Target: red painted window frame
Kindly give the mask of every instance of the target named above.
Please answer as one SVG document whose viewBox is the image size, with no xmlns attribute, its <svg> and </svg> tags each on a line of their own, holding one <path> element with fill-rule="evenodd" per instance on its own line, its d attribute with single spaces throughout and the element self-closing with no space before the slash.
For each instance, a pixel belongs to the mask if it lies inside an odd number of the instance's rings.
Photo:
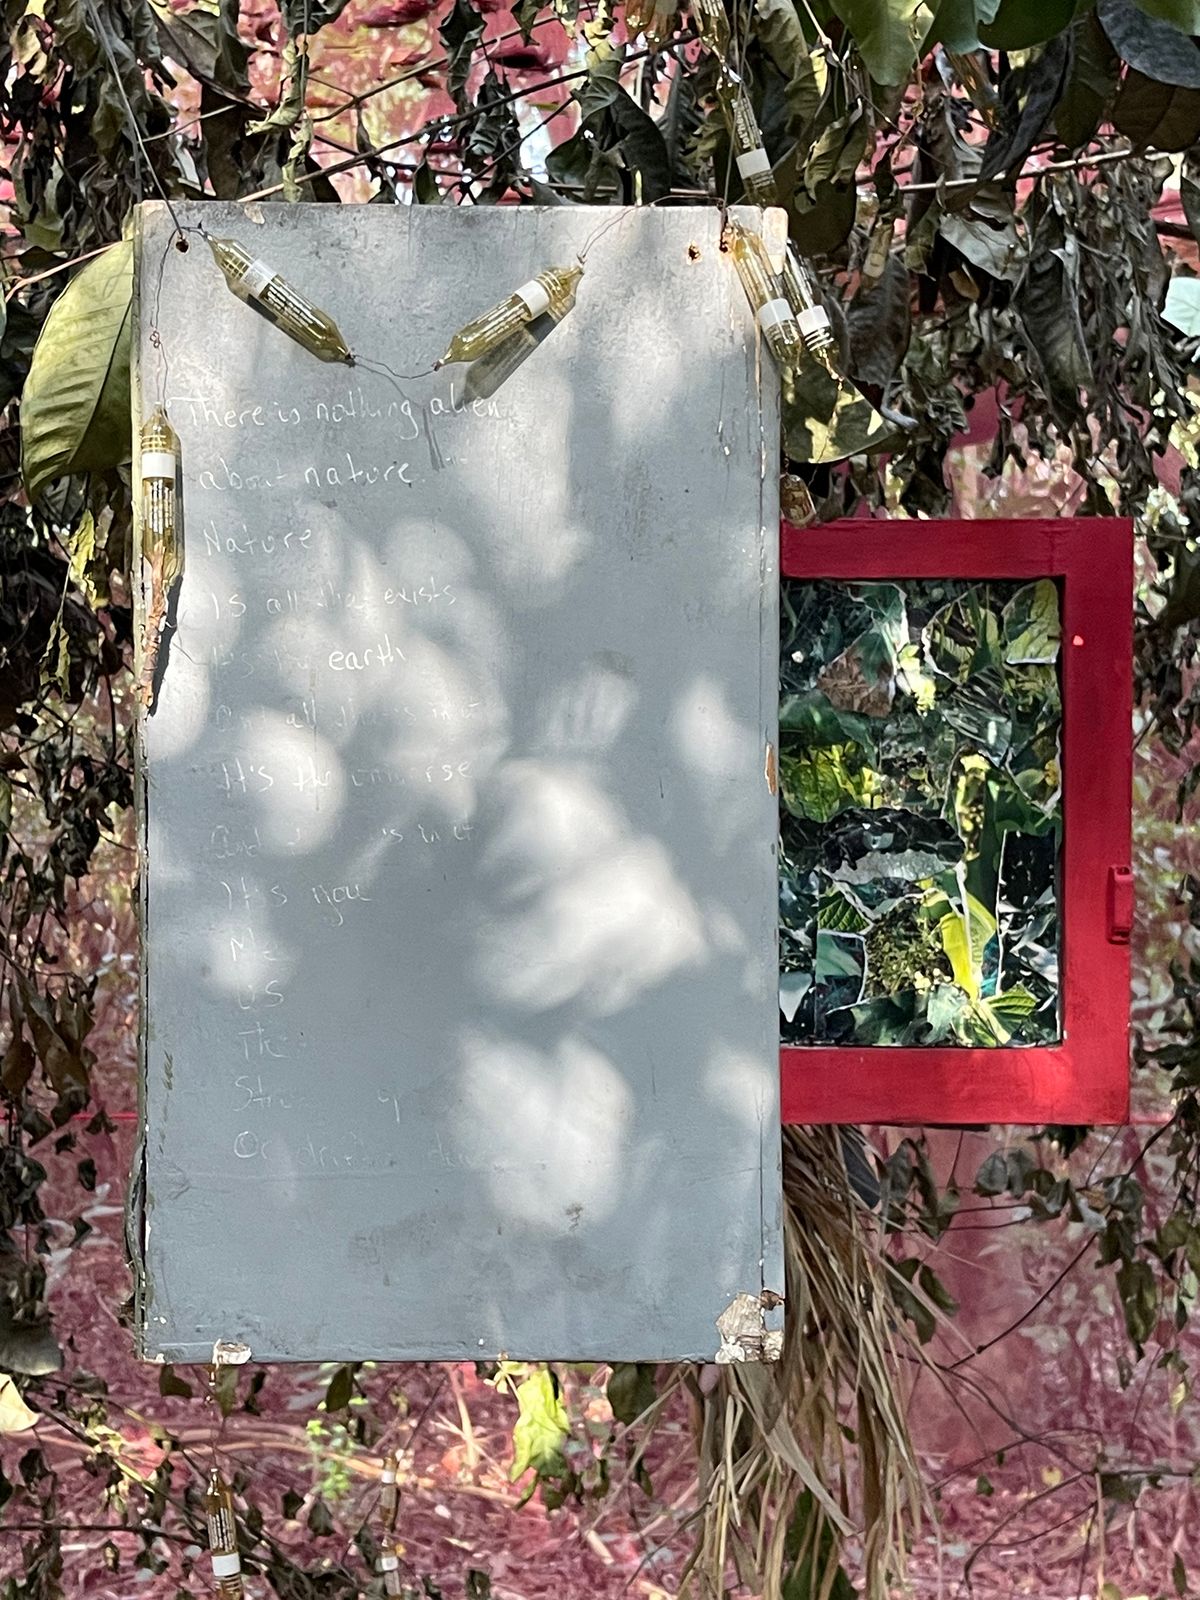
<svg viewBox="0 0 1200 1600">
<path fill-rule="evenodd" d="M 974 1048 L 781 1046 L 782 1117 L 784 1122 L 927 1124 L 1120 1124 L 1129 1117 L 1129 925 L 1133 883 L 1129 874 L 1132 767 L 1132 636 L 1133 530 L 1127 519 L 1064 519 L 1053 520 L 907 521 L 845 520 L 805 529 L 782 523 L 780 571 L 783 577 L 867 580 L 937 577 L 1058 580 L 1061 595 L 1063 720 L 1062 962 L 1060 970 L 1063 1040 L 1054 1046 Z"/>
</svg>

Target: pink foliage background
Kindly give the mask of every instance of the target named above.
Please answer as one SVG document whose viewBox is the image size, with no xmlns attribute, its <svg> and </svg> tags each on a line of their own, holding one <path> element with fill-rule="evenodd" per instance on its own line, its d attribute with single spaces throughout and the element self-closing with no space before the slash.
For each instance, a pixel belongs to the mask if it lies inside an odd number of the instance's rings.
<svg viewBox="0 0 1200 1600">
<path fill-rule="evenodd" d="M 938 1271 L 962 1309 L 936 1353 L 946 1372 L 913 1377 L 909 1412 L 937 1495 L 939 1525 L 925 1529 L 915 1551 L 913 1594 L 1063 1597 L 1171 1593 L 1175 1555 L 1200 1577 L 1192 1471 L 1199 1458 L 1193 1401 L 1151 1351 L 1123 1388 L 1119 1363 L 1129 1352 L 1107 1273 L 1097 1271 L 1077 1225 L 1029 1223 L 1018 1206 L 969 1198 L 973 1175 L 991 1149 L 1021 1137 L 1021 1129 L 929 1136 L 940 1176 L 955 1174 L 969 1196 L 938 1252 Z M 223 1426 L 203 1398 L 161 1399 L 157 1370 L 136 1363 L 122 1309 L 130 1292 L 122 1235 L 122 1207 L 134 1140 L 136 999 L 131 836 L 104 847 L 94 875 L 80 889 L 68 952 L 100 976 L 95 1097 L 117 1124 L 114 1134 L 83 1133 L 71 1153 L 35 1152 L 51 1169 L 45 1209 L 63 1220 L 51 1273 L 66 1379 L 87 1371 L 105 1378 L 122 1461 L 151 1471 L 161 1456 L 155 1425 L 165 1424 L 186 1447 L 176 1471 L 202 1473 L 215 1437 L 227 1470 L 245 1468 L 281 1542 L 311 1559 L 362 1565 L 347 1540 L 378 1495 L 379 1455 L 308 1434 L 331 1369 L 272 1369 L 252 1415 L 236 1411 Z M 514 1403 L 466 1367 L 405 1367 L 370 1370 L 362 1378 L 386 1449 L 413 1440 L 399 1527 L 411 1564 L 456 1598 L 471 1567 L 489 1572 L 497 1600 L 596 1600 L 675 1594 L 687 1544 L 694 1483 L 692 1419 L 681 1408 L 663 1423 L 650 1456 L 652 1495 L 623 1482 L 618 1445 L 609 1497 L 549 1514 L 508 1481 Z M 323 163 L 355 150 L 356 118 L 375 146 L 410 133 L 453 106 L 425 69 L 442 54 L 436 30 L 448 0 L 357 0 L 315 42 L 310 93 Z M 1191 761 L 1167 757 L 1151 738 L 1138 749 L 1135 865 L 1141 902 L 1135 949 L 1135 1022 L 1153 1033 L 1170 954 L 1196 937 L 1177 917 L 1170 892 L 1185 870 L 1200 873 L 1200 845 L 1172 820 L 1175 784 Z M 85 1447 L 49 1423 L 36 1436 L 62 1470 L 69 1593 L 123 1600 L 209 1593 L 205 1562 L 186 1576 L 195 1547 L 164 1540 L 169 1569 L 158 1577 L 131 1569 L 136 1540 L 110 1531 L 98 1484 L 84 1469 Z M 958 516 L 1070 514 L 1080 487 L 1063 464 L 1047 462 L 994 483 L 982 476 L 989 420 L 979 409 L 954 461 Z M 514 86 L 537 82 L 567 59 L 571 41 L 557 22 L 540 25 L 530 46 L 516 38 L 510 12 L 491 9 L 485 37 Z M 1071 1162 L 1075 1176 L 1128 1164 L 1168 1108 L 1160 1084 L 1137 1082 L 1135 1127 L 1096 1134 Z M 565 1374 L 581 1461 L 608 1424 L 601 1371 Z M 267 3 L 242 5 L 244 35 L 258 44 L 256 87 L 270 98 L 278 75 L 278 11 Z M 1161 1484 L 1117 1512 L 1100 1502 L 1099 1472 L 1120 1469 L 1158 1470 Z M 537 119 L 551 119 L 555 141 L 573 131 L 565 85 L 538 93 Z M 312 1494 L 325 1491 L 338 1532 L 316 1540 L 304 1525 Z M 23 1561 L 10 1510 L 0 1545 L 0 1575 L 18 1575 Z M 89 1154 L 99 1174 L 94 1195 L 81 1194 L 74 1167 Z M 29 1438 L 0 1443 L 0 1460 L 10 1477 Z M 66 1247 L 82 1202 L 92 1232 L 73 1251 Z M 310 1496 L 290 1522 L 280 1504 L 289 1488 Z M 403 80 L 355 108 L 347 100 L 393 78 Z M 361 179 L 340 178 L 346 199 L 366 198 Z M 1137 1172 L 1151 1193 L 1163 1157 Z M 876 1130 L 876 1145 L 893 1149 L 903 1131 Z M 398 170 L 411 169 L 419 150 L 396 151 Z M 186 82 L 180 93 L 181 122 L 190 114 Z"/>
</svg>

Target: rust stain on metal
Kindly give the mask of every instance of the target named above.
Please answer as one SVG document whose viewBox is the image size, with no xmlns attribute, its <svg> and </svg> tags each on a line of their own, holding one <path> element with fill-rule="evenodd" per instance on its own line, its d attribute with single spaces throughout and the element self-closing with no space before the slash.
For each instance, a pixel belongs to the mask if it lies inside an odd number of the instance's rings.
<svg viewBox="0 0 1200 1600">
<path fill-rule="evenodd" d="M 778 789 L 777 766 L 775 747 L 769 740 L 765 750 L 765 758 L 764 773 L 769 791 L 772 796 L 776 796 Z"/>
</svg>

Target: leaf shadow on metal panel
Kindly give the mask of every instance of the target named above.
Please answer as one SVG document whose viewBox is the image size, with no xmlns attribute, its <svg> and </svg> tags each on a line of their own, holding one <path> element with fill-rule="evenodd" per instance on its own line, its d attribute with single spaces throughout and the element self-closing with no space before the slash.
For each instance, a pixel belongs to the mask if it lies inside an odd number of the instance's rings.
<svg viewBox="0 0 1200 1600">
<path fill-rule="evenodd" d="M 150 746 L 148 1165 L 147 1349 L 198 1360 L 216 1337 L 244 1339 L 263 1358 L 711 1357 L 717 1314 L 777 1259 L 778 1157 L 772 854 L 774 803 L 763 780 L 764 692 L 745 652 L 765 652 L 760 568 L 762 424 L 751 396 L 756 352 L 735 284 L 706 289 L 689 264 L 681 218 L 677 294 L 718 295 L 721 314 L 664 320 L 652 369 L 643 344 L 609 328 L 603 293 L 584 301 L 497 396 L 466 399 L 452 373 L 396 387 L 369 373 L 329 375 L 194 274 L 187 257 L 168 260 L 158 325 L 171 352 L 172 418 L 182 437 L 191 538 L 172 661 L 145 736 Z M 402 282 L 409 318 L 379 328 L 365 288 L 337 311 L 348 338 L 402 372 L 423 365 L 409 331 L 457 315 L 380 208 L 302 221 L 281 208 L 262 247 L 332 304 L 350 225 L 361 284 Z M 505 277 L 540 266 L 548 230 L 577 246 L 593 224 L 573 207 L 504 236 Z M 492 218 L 418 214 L 465 261 L 496 258 Z M 631 317 L 656 314 L 662 287 L 650 281 L 629 293 Z M 219 330 L 220 367 L 191 342 L 197 326 Z"/>
</svg>

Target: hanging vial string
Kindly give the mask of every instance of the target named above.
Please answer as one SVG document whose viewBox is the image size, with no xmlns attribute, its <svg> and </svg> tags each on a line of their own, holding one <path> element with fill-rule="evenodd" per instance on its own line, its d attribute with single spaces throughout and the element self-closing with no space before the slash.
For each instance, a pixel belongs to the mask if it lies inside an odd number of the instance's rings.
<svg viewBox="0 0 1200 1600">
<path fill-rule="evenodd" d="M 181 569 L 177 533 L 177 479 L 179 459 L 179 439 L 161 406 L 156 408 L 142 429 L 139 440 L 139 467 L 141 480 L 140 543 L 145 571 L 148 567 L 150 591 L 145 603 L 142 660 L 138 691 L 142 703 L 149 708 L 153 698 L 153 686 L 161 636 L 165 623 L 170 590 Z"/>
<path fill-rule="evenodd" d="M 394 1528 L 398 1510 L 399 1496 L 397 1481 L 399 1458 L 398 1453 L 385 1458 L 381 1474 L 379 1502 L 379 1510 L 383 1525 L 389 1532 Z"/>
<path fill-rule="evenodd" d="M 780 278 L 806 348 L 832 372 L 833 368 L 831 352 L 834 340 L 830 317 L 821 300 L 815 277 L 808 265 L 788 245 Z"/>
<path fill-rule="evenodd" d="M 751 201 L 765 207 L 778 204 L 778 194 L 769 158 L 766 151 L 751 100 L 740 78 L 723 63 L 715 90 L 731 135 L 736 166 L 746 194 Z"/>
<path fill-rule="evenodd" d="M 728 53 L 730 45 L 730 28 L 723 0 L 690 0 L 690 10 L 696 30 L 702 44 L 723 63 Z"/>
<path fill-rule="evenodd" d="M 773 272 L 761 238 L 732 218 L 727 224 L 725 237 L 744 289 L 764 338 L 786 378 L 801 359 L 804 346 L 800 328 L 779 280 Z"/>
<path fill-rule="evenodd" d="M 254 304 L 282 331 L 323 361 L 354 365 L 354 357 L 334 321 L 264 262 L 236 240 L 206 235 L 206 240 L 232 292 L 243 300 Z"/>
<path fill-rule="evenodd" d="M 435 364 L 435 371 L 448 364 L 474 361 L 491 351 L 525 324 L 547 314 L 559 322 L 574 305 L 576 289 L 585 269 L 581 263 L 572 267 L 548 269 L 520 287 L 506 299 L 466 324 L 455 333 L 445 353 Z"/>
<path fill-rule="evenodd" d="M 403 1590 L 399 1555 L 391 1551 L 383 1551 L 376 1560 L 376 1572 L 383 1578 L 384 1594 L 392 1596 L 402 1595 Z"/>
<path fill-rule="evenodd" d="M 237 1543 L 237 1533 L 231 1491 L 215 1465 L 211 1473 L 205 1498 L 205 1506 L 210 1556 L 217 1595 L 223 1600 L 243 1600 L 244 1592 Z"/>
</svg>

